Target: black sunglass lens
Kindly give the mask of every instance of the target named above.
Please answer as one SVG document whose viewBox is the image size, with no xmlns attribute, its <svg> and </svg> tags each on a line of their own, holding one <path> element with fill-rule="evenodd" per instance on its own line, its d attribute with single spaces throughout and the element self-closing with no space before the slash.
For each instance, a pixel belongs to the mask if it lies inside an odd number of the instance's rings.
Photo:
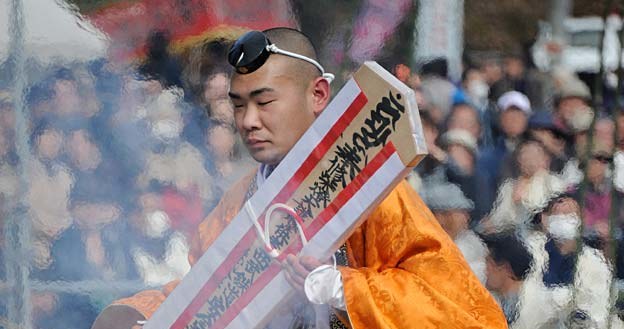
<svg viewBox="0 0 624 329">
<path fill-rule="evenodd" d="M 250 31 L 238 39 L 231 48 L 228 54 L 228 60 L 231 65 L 235 67 L 237 72 L 243 74 L 252 72 L 259 68 L 265 62 L 269 55 L 269 52 L 265 49 L 269 42 L 265 35 L 261 32 L 257 31 Z"/>
</svg>

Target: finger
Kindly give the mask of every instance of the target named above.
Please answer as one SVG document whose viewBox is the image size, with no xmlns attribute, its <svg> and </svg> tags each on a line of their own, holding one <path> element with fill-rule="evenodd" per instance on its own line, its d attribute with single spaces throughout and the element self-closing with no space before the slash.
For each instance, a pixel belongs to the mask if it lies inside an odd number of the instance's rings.
<svg viewBox="0 0 624 329">
<path fill-rule="evenodd" d="M 294 257 L 295 258 L 287 258 L 288 264 L 292 267 L 294 276 L 300 276 L 304 278 L 308 275 L 310 271 L 303 266 L 298 258 Z"/>
<path fill-rule="evenodd" d="M 285 273 L 289 275 L 289 277 L 293 284 L 293 286 L 300 285 L 302 286 L 304 281 L 306 276 L 307 278 L 307 274 L 304 276 L 301 275 L 300 272 L 295 269 L 295 265 L 296 266 L 302 267 L 300 266 L 297 258 L 293 256 L 294 257 L 287 257 L 285 261 L 283 263 L 283 268 L 285 269 Z"/>
<path fill-rule="evenodd" d="M 294 283 L 295 283 L 295 287 L 301 290 L 303 290 L 303 289 L 305 282 L 305 277 L 302 277 L 298 275 L 295 275 L 291 277 Z"/>
<path fill-rule="evenodd" d="M 300 258 L 300 263 L 306 270 L 311 271 L 324 264 L 317 259 L 317 258 L 310 256 L 303 256 L 301 257 Z"/>
<path fill-rule="evenodd" d="M 285 262 L 292 263 L 297 262 L 297 258 L 296 256 L 292 254 L 288 254 L 285 259 Z"/>
<path fill-rule="evenodd" d="M 284 271 L 284 275 L 288 283 L 293 287 L 297 288 L 295 283 L 291 275 L 288 271 Z"/>
<path fill-rule="evenodd" d="M 292 287 L 296 289 L 297 290 L 303 290 L 304 280 L 301 280 L 301 278 L 297 276 L 293 276 L 289 271 L 284 271 L 284 274 L 286 279 Z"/>
</svg>

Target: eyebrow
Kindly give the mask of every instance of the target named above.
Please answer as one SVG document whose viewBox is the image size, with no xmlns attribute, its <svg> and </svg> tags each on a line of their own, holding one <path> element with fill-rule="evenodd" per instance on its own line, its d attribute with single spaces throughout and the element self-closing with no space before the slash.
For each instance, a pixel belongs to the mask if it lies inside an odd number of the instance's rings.
<svg viewBox="0 0 624 329">
<path fill-rule="evenodd" d="M 276 91 L 272 88 L 266 87 L 262 88 L 260 88 L 252 91 L 249 93 L 250 97 L 254 97 L 258 96 L 263 93 L 268 92 L 274 92 Z M 232 92 L 228 92 L 229 97 L 233 99 L 242 99 L 242 96 L 238 94 Z"/>
</svg>

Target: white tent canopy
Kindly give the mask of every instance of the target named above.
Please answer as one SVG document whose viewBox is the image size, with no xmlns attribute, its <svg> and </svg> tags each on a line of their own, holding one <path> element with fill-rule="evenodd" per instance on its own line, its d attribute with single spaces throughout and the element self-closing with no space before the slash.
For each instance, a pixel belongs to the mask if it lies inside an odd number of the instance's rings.
<svg viewBox="0 0 624 329">
<path fill-rule="evenodd" d="M 24 44 L 25 56 L 37 60 L 43 64 L 53 62 L 83 61 L 100 57 L 105 55 L 108 41 L 105 35 L 89 22 L 85 20 L 64 1 L 46 0 L 21 0 L 23 4 L 24 36 Z M 9 28 L 11 21 L 12 9 L 11 2 L 16 0 L 0 0 L 0 63 L 7 59 L 10 51 L 9 47 L 11 35 Z"/>
</svg>

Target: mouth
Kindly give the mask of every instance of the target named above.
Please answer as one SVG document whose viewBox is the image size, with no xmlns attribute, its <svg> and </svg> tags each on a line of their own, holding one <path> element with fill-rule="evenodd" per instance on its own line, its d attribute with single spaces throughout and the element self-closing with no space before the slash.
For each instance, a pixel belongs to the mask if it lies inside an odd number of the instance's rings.
<svg viewBox="0 0 624 329">
<path fill-rule="evenodd" d="M 254 148 L 263 146 L 269 143 L 268 141 L 260 139 L 254 138 L 250 138 L 246 139 L 246 144 L 250 147 Z"/>
</svg>

